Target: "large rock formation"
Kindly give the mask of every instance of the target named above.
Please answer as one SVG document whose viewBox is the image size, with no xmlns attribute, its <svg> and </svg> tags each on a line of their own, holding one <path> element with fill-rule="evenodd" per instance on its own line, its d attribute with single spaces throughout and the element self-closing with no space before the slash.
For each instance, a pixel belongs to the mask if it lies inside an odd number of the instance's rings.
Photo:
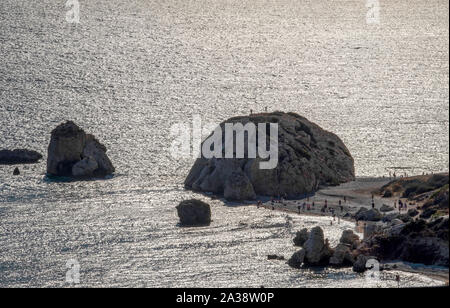
<svg viewBox="0 0 450 308">
<path fill-rule="evenodd" d="M 211 221 L 211 210 L 209 205 L 199 200 L 193 200 L 187 200 L 183 201 L 176 207 L 177 209 L 178 215 L 180 219 L 180 224 L 184 226 L 188 226 L 209 225 Z"/>
<path fill-rule="evenodd" d="M 273 169 L 260 169 L 260 163 L 265 160 L 258 155 L 254 158 L 249 158 L 247 146 L 244 150 L 245 154 L 244 158 L 220 158 L 214 157 L 208 159 L 203 156 L 196 161 L 185 181 L 185 188 L 194 190 L 224 195 L 226 199 L 240 200 L 253 199 L 255 195 L 296 197 L 316 191 L 322 185 L 334 185 L 353 180 L 355 176 L 353 158 L 344 144 L 336 135 L 321 128 L 303 117 L 293 113 L 276 112 L 269 114 L 261 114 L 232 118 L 220 124 L 222 131 L 222 157 L 225 157 L 225 123 L 246 125 L 252 123 L 256 125 L 256 134 L 260 134 L 258 123 L 278 123 L 278 165 Z M 266 144 L 269 144 L 270 135 L 267 128 Z M 249 139 L 246 134 L 245 141 Z"/>
<path fill-rule="evenodd" d="M 73 122 L 69 121 L 60 125 L 53 130 L 51 136 L 51 140 L 48 149 L 47 170 L 47 174 L 55 176 L 66 176 L 78 178 L 87 178 L 105 176 L 114 173 L 115 169 L 110 160 L 106 154 L 106 147 L 99 142 L 93 135 L 87 134 Z"/>
<path fill-rule="evenodd" d="M 15 150 L 0 150 L 0 165 L 5 164 L 3 165 L 25 164 L 36 163 L 42 158 L 41 154 L 35 151 L 23 149 L 17 149 Z"/>
</svg>

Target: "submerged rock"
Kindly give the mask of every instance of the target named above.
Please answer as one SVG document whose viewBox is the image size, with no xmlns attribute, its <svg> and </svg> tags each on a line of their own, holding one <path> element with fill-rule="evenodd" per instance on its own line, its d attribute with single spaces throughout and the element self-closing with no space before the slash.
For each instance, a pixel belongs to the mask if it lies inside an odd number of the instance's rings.
<svg viewBox="0 0 450 308">
<path fill-rule="evenodd" d="M 29 164 L 33 163 L 37 163 L 41 158 L 42 160 L 42 155 L 39 153 L 35 151 L 23 149 L 18 149 L 14 150 L 0 150 L 0 165 Z"/>
<path fill-rule="evenodd" d="M 80 178 L 88 178 L 104 176 L 114 173 L 115 169 L 110 160 L 106 154 L 107 148 L 103 145 L 92 135 L 87 134 L 73 122 L 69 121 L 60 125 L 53 130 L 51 136 L 51 140 L 48 148 L 47 169 L 47 174 L 55 176 L 64 176 Z"/>
<path fill-rule="evenodd" d="M 180 224 L 184 226 L 198 226 L 209 225 L 211 221 L 211 211 L 210 206 L 206 203 L 199 200 L 191 199 L 193 200 L 187 200 L 183 201 L 176 207 L 177 209 L 178 215 L 180 219 Z"/>
<path fill-rule="evenodd" d="M 228 199 L 238 200 L 253 199 L 255 195 L 295 197 L 316 191 L 320 185 L 334 185 L 353 180 L 355 175 L 353 158 L 344 144 L 336 135 L 324 130 L 317 125 L 294 113 L 286 113 L 278 112 L 267 114 L 258 114 L 230 119 L 219 125 L 225 135 L 225 123 L 243 125 L 256 124 L 256 135 L 260 133 L 258 123 L 278 123 L 278 163 L 274 169 L 260 169 L 260 162 L 265 161 L 259 155 L 255 158 L 248 158 L 248 147 L 245 148 L 244 158 L 212 158 L 208 159 L 203 156 L 196 161 L 185 181 L 185 187 L 189 189 L 223 195 Z M 222 157 L 226 138 L 222 137 Z M 259 149 L 255 152 L 259 154 Z"/>
</svg>

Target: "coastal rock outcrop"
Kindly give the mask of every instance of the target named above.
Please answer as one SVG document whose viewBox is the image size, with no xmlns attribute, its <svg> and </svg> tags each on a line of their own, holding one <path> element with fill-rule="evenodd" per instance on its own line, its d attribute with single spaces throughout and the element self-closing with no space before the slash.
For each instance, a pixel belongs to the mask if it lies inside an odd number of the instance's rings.
<svg viewBox="0 0 450 308">
<path fill-rule="evenodd" d="M 354 161 L 350 153 L 340 138 L 334 134 L 323 129 L 299 115 L 292 113 L 275 112 L 266 114 L 257 114 L 232 118 L 220 124 L 222 133 L 221 150 L 221 157 L 225 157 L 225 125 L 248 127 L 254 125 L 256 135 L 263 134 L 262 123 L 274 123 L 278 124 L 278 163 L 274 169 L 260 169 L 260 163 L 266 160 L 260 157 L 258 145 L 256 158 L 248 157 L 249 150 L 247 145 L 244 150 L 244 158 L 223 158 L 217 157 L 207 158 L 203 155 L 195 163 L 185 181 L 185 187 L 192 190 L 212 193 L 222 195 L 227 199 L 238 200 L 254 199 L 255 195 L 295 197 L 314 192 L 321 186 L 335 185 L 355 179 Z M 276 138 L 266 133 L 266 144 L 270 143 L 270 138 Z M 248 135 L 244 135 L 245 141 L 249 139 Z M 202 147 L 206 146 L 204 140 Z"/>
<path fill-rule="evenodd" d="M 35 151 L 24 149 L 17 149 L 15 150 L 0 150 L 0 165 L 28 164 L 37 163 L 41 158 L 42 160 L 42 155 L 39 153 Z"/>
<path fill-rule="evenodd" d="M 307 228 L 303 228 L 303 229 L 297 232 L 295 237 L 293 240 L 295 246 L 303 247 L 304 243 L 308 240 L 310 234 Z"/>
<path fill-rule="evenodd" d="M 65 176 L 79 178 L 83 178 L 102 177 L 114 173 L 115 169 L 110 160 L 106 154 L 107 150 L 105 146 L 100 143 L 93 135 L 87 134 L 73 122 L 69 121 L 60 125 L 53 130 L 51 136 L 51 140 L 48 148 L 47 169 L 47 174 L 55 176 Z"/>
<path fill-rule="evenodd" d="M 193 200 L 187 200 L 183 201 L 176 207 L 178 215 L 180 219 L 180 224 L 183 226 L 200 226 L 209 225 L 211 221 L 211 210 L 209 204 L 206 203 L 199 200 L 191 199 Z"/>
<path fill-rule="evenodd" d="M 13 175 L 18 176 L 16 175 L 20 175 L 20 171 L 18 167 L 16 167 L 13 172 Z"/>
</svg>

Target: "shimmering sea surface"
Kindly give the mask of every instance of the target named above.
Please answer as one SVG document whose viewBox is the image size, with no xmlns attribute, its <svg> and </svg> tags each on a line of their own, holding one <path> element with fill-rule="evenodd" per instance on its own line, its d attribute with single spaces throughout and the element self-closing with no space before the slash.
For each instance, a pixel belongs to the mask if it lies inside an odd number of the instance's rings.
<svg viewBox="0 0 450 308">
<path fill-rule="evenodd" d="M 0 166 L 0 287 L 66 287 L 67 260 L 76 259 L 80 265 L 80 286 L 116 287 L 260 287 L 318 287 L 368 286 L 364 276 L 347 270 L 293 270 L 282 261 L 267 261 L 267 254 L 279 254 L 288 258 L 295 250 L 291 239 L 301 227 L 323 226 L 327 237 L 335 244 L 343 229 L 354 227 L 349 223 L 331 227 L 327 218 L 307 217 L 227 204 L 183 191 L 183 183 L 193 159 L 174 159 L 169 151 L 172 141 L 170 129 L 175 123 L 190 125 L 194 116 L 199 115 L 205 124 L 216 124 L 232 116 L 267 110 L 294 111 L 340 136 L 354 156 L 357 176 L 382 176 L 392 172 L 413 174 L 448 171 L 449 125 L 448 1 L 381 1 L 379 24 L 366 24 L 366 0 L 330 1 L 281 0 L 275 1 L 212 1 L 80 0 L 80 24 L 67 24 L 65 1 L 0 0 L 0 148 L 30 148 L 44 153 L 44 161 L 35 165 L 20 166 L 22 175 L 12 177 L 13 166 Z M 45 179 L 45 158 L 51 130 L 61 122 L 70 119 L 95 135 L 106 145 L 117 172 L 110 180 L 69 183 L 55 183 Z M 210 227 L 180 228 L 174 207 L 182 200 L 193 196 L 202 198 L 212 204 L 213 222 Z M 403 286 L 429 286 L 441 283 L 416 274 L 401 273 Z M 376 286 L 395 286 L 395 272 L 388 272 Z"/>
</svg>

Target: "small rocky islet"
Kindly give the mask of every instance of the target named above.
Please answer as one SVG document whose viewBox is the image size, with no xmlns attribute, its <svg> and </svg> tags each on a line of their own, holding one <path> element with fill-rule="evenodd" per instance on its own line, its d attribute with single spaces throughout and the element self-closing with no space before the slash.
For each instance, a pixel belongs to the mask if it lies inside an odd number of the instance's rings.
<svg viewBox="0 0 450 308">
<path fill-rule="evenodd" d="M 376 192 L 385 198 L 400 197 L 407 197 L 424 203 L 417 209 L 410 209 L 406 214 L 397 213 L 392 205 L 383 204 L 380 209 L 361 207 L 355 214 L 349 214 L 347 218 L 367 222 L 369 227 L 364 239 L 360 239 L 352 230 L 344 231 L 338 245 L 332 249 L 325 237 L 323 230 L 319 227 L 299 231 L 294 239 L 294 245 L 302 247 L 286 262 L 291 266 L 297 268 L 312 266 L 352 267 L 355 272 L 365 272 L 367 260 L 374 259 L 383 262 L 397 260 L 449 267 L 448 252 L 448 174 L 444 175 L 434 175 L 421 180 L 396 179 Z M 258 114 L 230 119 L 220 124 L 223 132 L 225 123 L 279 123 L 279 164 L 274 170 L 261 170 L 256 167 L 262 159 L 246 158 L 242 159 L 198 158 L 185 181 L 185 189 L 222 196 L 228 201 L 254 200 L 258 196 L 281 196 L 294 199 L 309 193 L 313 193 L 322 187 L 341 184 L 355 179 L 353 158 L 339 137 L 322 129 L 301 116 L 291 113 L 276 112 L 269 114 Z M 284 260 L 283 256 L 269 255 L 268 260 Z"/>
</svg>

